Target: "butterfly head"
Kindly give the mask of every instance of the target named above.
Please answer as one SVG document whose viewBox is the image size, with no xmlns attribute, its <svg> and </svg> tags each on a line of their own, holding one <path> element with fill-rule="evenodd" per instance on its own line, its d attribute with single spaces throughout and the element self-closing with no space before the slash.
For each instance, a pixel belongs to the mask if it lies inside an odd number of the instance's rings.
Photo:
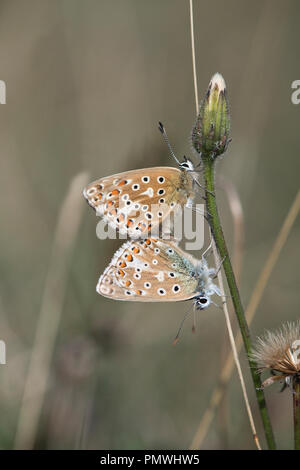
<svg viewBox="0 0 300 470">
<path fill-rule="evenodd" d="M 195 306 L 197 310 L 203 310 L 207 308 L 208 308 L 211 303 L 211 301 L 210 296 L 204 294 L 202 295 L 198 295 L 194 300 Z"/>
<path fill-rule="evenodd" d="M 179 168 L 182 170 L 189 171 L 194 171 L 194 166 L 191 160 L 187 159 L 184 155 L 184 161 L 179 164 Z"/>
</svg>

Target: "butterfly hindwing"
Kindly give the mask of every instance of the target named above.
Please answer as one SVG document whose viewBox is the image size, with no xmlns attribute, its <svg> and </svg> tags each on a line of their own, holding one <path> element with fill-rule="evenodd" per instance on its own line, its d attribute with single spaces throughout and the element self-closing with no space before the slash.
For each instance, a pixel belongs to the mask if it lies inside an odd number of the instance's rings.
<svg viewBox="0 0 300 470">
<path fill-rule="evenodd" d="M 88 202 L 95 210 L 98 216 L 102 216 L 111 227 L 116 228 L 123 234 L 127 234 L 132 238 L 138 238 L 149 231 L 154 229 L 168 217 L 179 205 L 184 206 L 189 200 L 194 198 L 193 179 L 187 172 L 171 167 L 156 167 L 146 169 L 134 170 L 102 178 L 90 184 L 85 188 L 83 193 Z"/>
<path fill-rule="evenodd" d="M 113 259 L 100 278 L 97 287 L 97 292 L 104 296 L 118 300 L 143 301 L 149 302 L 160 301 L 179 301 L 193 298 L 197 292 L 198 281 L 195 275 L 197 261 L 178 247 L 175 241 L 168 241 L 160 239 L 149 238 L 144 240 L 127 242 L 117 251 Z"/>
</svg>

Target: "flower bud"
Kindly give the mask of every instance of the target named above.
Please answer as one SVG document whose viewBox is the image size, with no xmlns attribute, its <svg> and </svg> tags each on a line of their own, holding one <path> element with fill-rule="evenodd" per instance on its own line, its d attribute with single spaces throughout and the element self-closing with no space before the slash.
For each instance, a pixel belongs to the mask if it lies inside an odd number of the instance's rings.
<svg viewBox="0 0 300 470">
<path fill-rule="evenodd" d="M 222 154 L 226 151 L 229 142 L 230 120 L 225 82 L 221 74 L 217 73 L 211 79 L 205 98 L 200 106 L 196 122 L 192 132 L 192 144 L 197 153 L 204 157 L 213 159 Z"/>
</svg>

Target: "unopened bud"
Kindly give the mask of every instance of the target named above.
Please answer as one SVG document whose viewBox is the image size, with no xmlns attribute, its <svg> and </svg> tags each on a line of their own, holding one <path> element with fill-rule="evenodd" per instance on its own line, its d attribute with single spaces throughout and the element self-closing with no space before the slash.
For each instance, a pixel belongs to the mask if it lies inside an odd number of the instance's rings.
<svg viewBox="0 0 300 470">
<path fill-rule="evenodd" d="M 205 98 L 200 106 L 195 126 L 192 132 L 192 143 L 195 150 L 201 157 L 213 159 L 222 154 L 226 151 L 229 142 L 230 120 L 225 82 L 221 74 L 217 73 L 211 79 Z"/>
</svg>

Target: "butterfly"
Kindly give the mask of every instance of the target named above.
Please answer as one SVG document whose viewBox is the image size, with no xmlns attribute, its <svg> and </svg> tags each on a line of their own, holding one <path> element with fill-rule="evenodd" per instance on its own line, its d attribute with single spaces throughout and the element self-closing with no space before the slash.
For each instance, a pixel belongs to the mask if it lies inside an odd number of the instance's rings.
<svg viewBox="0 0 300 470">
<path fill-rule="evenodd" d="M 209 267 L 205 258 L 206 249 L 200 261 L 180 248 L 175 240 L 166 240 L 155 238 L 147 238 L 143 240 L 132 240 L 125 243 L 115 254 L 111 262 L 99 279 L 96 290 L 103 296 L 117 300 L 124 300 L 150 302 L 194 300 L 195 309 L 204 310 L 212 303 L 211 297 L 214 293 L 221 297 L 220 288 L 212 281 L 218 271 Z"/>
<path fill-rule="evenodd" d="M 147 236 L 148 232 L 157 233 L 155 230 L 177 212 L 179 208 L 186 206 L 191 208 L 196 194 L 196 185 L 200 186 L 198 179 L 198 174 L 192 162 L 185 157 L 183 163 L 178 161 L 170 145 L 163 126 L 160 122 L 160 129 L 167 143 L 172 155 L 180 167 L 157 167 L 134 170 L 116 174 L 99 179 L 91 183 L 84 189 L 83 194 L 89 205 L 95 210 L 97 215 L 102 217 L 112 228 L 135 239 Z"/>
</svg>

